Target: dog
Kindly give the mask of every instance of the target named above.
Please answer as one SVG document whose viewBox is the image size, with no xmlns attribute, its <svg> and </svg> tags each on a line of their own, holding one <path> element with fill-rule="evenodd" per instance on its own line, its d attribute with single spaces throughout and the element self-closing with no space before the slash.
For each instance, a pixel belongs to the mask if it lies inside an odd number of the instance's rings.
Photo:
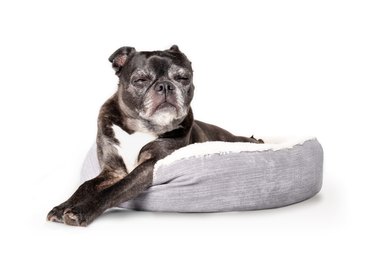
<svg viewBox="0 0 375 257">
<path fill-rule="evenodd" d="M 47 220 L 77 226 L 86 226 L 106 210 L 134 198 L 153 184 L 153 169 L 156 162 L 170 154 L 175 150 L 190 144 L 209 141 L 264 143 L 260 138 L 236 136 L 221 128 L 194 119 L 192 109 L 190 105 L 194 95 L 193 72 L 191 63 L 183 52 L 174 44 L 171 48 L 163 51 L 137 51 L 132 47 L 121 47 L 110 56 L 109 60 L 119 79 L 118 88 L 115 94 L 101 107 L 98 119 L 97 146 L 97 155 L 102 172 L 96 177 L 82 184 L 68 200 L 52 209 L 48 214 Z"/>
</svg>

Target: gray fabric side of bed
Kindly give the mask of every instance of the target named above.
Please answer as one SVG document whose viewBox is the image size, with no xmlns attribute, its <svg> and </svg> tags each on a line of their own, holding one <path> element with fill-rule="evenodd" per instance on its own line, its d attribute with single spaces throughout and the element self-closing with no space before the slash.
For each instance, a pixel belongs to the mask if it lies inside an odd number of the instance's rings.
<svg viewBox="0 0 375 257">
<path fill-rule="evenodd" d="M 193 157 L 179 160 L 167 166 L 161 166 L 154 174 L 153 186 L 133 200 L 122 204 L 121 207 L 130 209 L 152 211 L 185 212 L 209 212 L 255 210 L 280 207 L 306 200 L 319 192 L 322 186 L 323 166 L 323 149 L 315 138 L 293 147 L 279 150 L 271 150 L 248 152 L 217 154 L 206 156 Z M 94 147 L 87 156 L 82 171 L 82 179 L 87 180 L 99 174 L 99 167 Z"/>
</svg>

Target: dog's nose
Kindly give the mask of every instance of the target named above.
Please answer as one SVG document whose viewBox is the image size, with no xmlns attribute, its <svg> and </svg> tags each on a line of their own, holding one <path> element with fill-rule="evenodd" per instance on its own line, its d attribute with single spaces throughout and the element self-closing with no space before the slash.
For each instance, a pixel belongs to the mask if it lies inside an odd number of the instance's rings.
<svg viewBox="0 0 375 257">
<path fill-rule="evenodd" d="M 171 92 L 176 89 L 175 88 L 175 87 L 172 83 L 166 82 L 159 82 L 161 83 L 157 83 L 154 87 L 154 90 L 158 93 L 162 94 L 166 94 Z"/>
</svg>

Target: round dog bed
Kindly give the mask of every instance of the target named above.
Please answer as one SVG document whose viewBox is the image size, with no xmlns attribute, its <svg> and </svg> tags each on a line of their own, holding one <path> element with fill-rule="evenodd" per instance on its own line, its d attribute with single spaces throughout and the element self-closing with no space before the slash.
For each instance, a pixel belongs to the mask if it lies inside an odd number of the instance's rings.
<svg viewBox="0 0 375 257">
<path fill-rule="evenodd" d="M 316 138 L 274 139 L 264 139 L 265 144 L 217 142 L 209 142 L 193 144 L 177 150 L 170 155 L 156 163 L 154 170 L 153 185 L 135 199 L 124 203 L 120 207 L 130 209 L 151 211 L 186 212 L 209 212 L 232 211 L 254 210 L 281 207 L 305 200 L 313 196 L 319 192 L 322 186 L 323 158 L 323 149 Z M 100 171 L 95 146 L 90 151 L 84 163 L 81 176 L 83 182 L 98 175 Z"/>
</svg>

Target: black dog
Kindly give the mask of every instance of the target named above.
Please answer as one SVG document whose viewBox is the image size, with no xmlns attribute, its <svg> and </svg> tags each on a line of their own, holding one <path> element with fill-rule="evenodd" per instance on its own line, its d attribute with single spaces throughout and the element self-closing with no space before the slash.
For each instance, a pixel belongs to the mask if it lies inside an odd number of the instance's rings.
<svg viewBox="0 0 375 257">
<path fill-rule="evenodd" d="M 97 147 L 97 153 L 102 172 L 97 177 L 82 184 L 78 189 L 67 201 L 52 209 L 46 218 L 50 221 L 62 222 L 69 225 L 86 226 L 107 209 L 134 198 L 152 184 L 154 164 L 177 149 L 196 142 L 217 141 L 264 143 L 259 139 L 235 136 L 219 127 L 194 120 L 190 105 L 194 92 L 192 64 L 176 45 L 165 51 L 137 52 L 133 47 L 122 47 L 112 54 L 109 59 L 119 78 L 118 90 L 101 108 L 98 120 Z"/>
</svg>

